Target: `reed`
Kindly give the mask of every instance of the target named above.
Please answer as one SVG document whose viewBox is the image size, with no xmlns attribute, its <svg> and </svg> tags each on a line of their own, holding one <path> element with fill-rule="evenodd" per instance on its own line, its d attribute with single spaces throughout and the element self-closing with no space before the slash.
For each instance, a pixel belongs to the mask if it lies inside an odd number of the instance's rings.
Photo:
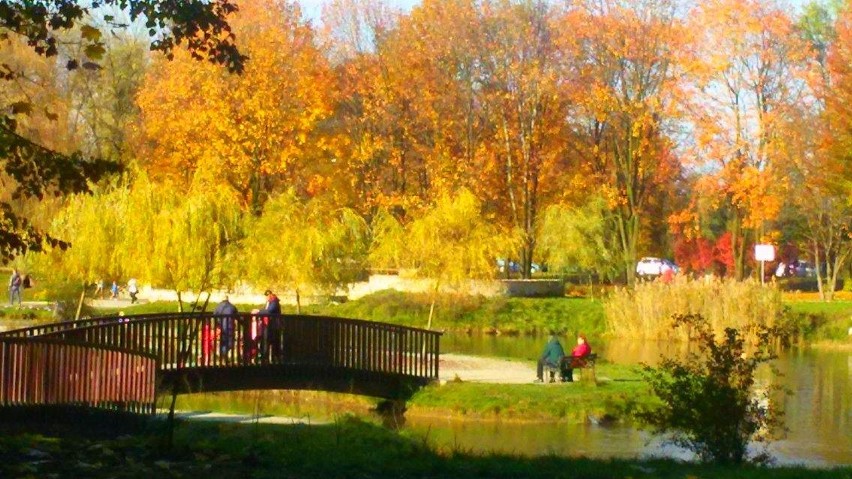
<svg viewBox="0 0 852 479">
<path fill-rule="evenodd" d="M 675 314 L 699 314 L 709 321 L 714 331 L 721 332 L 727 327 L 740 329 L 756 324 L 775 326 L 781 321 L 783 312 L 780 291 L 773 285 L 763 285 L 752 280 L 738 281 L 727 279 L 705 278 L 695 280 L 685 277 L 678 277 L 671 283 L 654 282 L 640 283 L 632 288 L 618 288 L 604 301 L 604 310 L 608 334 L 619 337 L 658 339 L 686 338 L 687 331 L 673 330 L 671 318 Z"/>
</svg>

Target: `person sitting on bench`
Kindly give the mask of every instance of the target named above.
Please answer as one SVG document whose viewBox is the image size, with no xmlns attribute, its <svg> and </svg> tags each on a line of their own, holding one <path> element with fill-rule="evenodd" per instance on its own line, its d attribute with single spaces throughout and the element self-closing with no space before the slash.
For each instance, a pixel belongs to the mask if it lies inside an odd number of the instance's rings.
<svg viewBox="0 0 852 479">
<path fill-rule="evenodd" d="M 586 363 L 585 359 L 592 353 L 591 349 L 584 334 L 580 333 L 577 339 L 577 345 L 572 351 L 571 356 L 564 359 L 561 363 L 560 375 L 563 382 L 573 382 L 573 369 L 576 368 L 584 367 Z"/>
<path fill-rule="evenodd" d="M 543 377 L 544 368 L 546 365 L 551 372 L 550 382 L 554 382 L 553 373 L 557 368 L 558 369 L 564 355 L 564 350 L 555 333 L 553 331 L 549 340 L 537 364 L 537 378 L 534 382 L 543 382 Z"/>
</svg>

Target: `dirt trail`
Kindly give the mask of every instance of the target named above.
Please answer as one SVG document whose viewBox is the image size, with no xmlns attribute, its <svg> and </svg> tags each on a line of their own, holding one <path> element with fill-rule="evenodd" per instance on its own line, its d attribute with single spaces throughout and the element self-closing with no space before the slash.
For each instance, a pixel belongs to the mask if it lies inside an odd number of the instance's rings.
<svg viewBox="0 0 852 479">
<path fill-rule="evenodd" d="M 509 360 L 476 356 L 472 356 L 441 353 L 439 368 L 441 382 L 454 380 L 457 376 L 461 381 L 512 384 L 532 383 L 535 378 L 535 364 L 531 362 Z"/>
</svg>

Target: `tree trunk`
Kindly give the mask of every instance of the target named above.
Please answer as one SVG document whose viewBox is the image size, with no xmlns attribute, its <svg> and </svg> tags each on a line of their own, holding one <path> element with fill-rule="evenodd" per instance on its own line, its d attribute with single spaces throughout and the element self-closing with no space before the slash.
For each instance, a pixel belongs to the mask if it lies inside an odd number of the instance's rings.
<svg viewBox="0 0 852 479">
<path fill-rule="evenodd" d="M 86 286 L 84 283 L 83 288 L 78 304 L 76 311 L 75 317 L 75 321 L 79 320 L 80 318 L 82 308 L 85 296 L 86 290 Z"/>
<path fill-rule="evenodd" d="M 301 309 L 300 294 L 299 289 L 295 289 L 296 301 L 296 314 L 300 315 L 301 313 Z"/>
<path fill-rule="evenodd" d="M 826 297 L 823 284 L 822 277 L 822 272 L 820 267 L 819 254 L 819 247 L 818 243 L 815 239 L 813 242 L 813 251 L 814 255 L 815 271 L 816 275 L 819 294 L 821 301 L 826 301 Z"/>
</svg>

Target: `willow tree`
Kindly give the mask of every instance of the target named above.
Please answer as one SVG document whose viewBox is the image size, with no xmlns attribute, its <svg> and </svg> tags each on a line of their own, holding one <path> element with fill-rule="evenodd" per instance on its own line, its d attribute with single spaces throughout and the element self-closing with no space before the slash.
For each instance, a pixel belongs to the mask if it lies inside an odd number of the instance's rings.
<svg viewBox="0 0 852 479">
<path fill-rule="evenodd" d="M 169 193 L 170 188 L 158 188 L 151 193 L 161 195 L 159 209 L 151 211 L 149 217 L 143 220 L 151 223 L 142 226 L 140 233 L 153 232 L 149 246 L 150 253 L 140 258 L 147 263 L 147 276 L 154 283 L 169 287 L 175 291 L 182 308 L 181 292 L 188 289 L 200 293 L 215 286 L 230 285 L 236 277 L 229 275 L 237 266 L 231 264 L 237 240 L 241 234 L 242 217 L 239 200 L 223 188 L 192 191 L 186 196 Z M 149 240 L 143 236 L 126 238 L 132 242 Z"/>
<path fill-rule="evenodd" d="M 196 59 L 205 58 L 228 67 L 231 72 L 242 71 L 244 58 L 237 50 L 226 18 L 238 9 L 231 0 L 214 0 L 203 2 L 168 2 L 160 0 L 105 0 L 94 2 L 59 0 L 30 0 L 22 2 L 0 2 L 0 28 L 3 40 L 0 50 L 21 47 L 46 60 L 59 55 L 61 45 L 73 42 L 79 46 L 74 55 L 50 62 L 72 70 L 79 68 L 98 69 L 105 51 L 103 30 L 91 21 L 93 11 L 102 7 L 116 7 L 124 10 L 131 22 L 144 18 L 152 41 L 151 49 L 170 53 L 176 45 L 185 45 Z M 4 195 L 0 203 L 0 255 L 7 259 L 30 250 L 39 251 L 46 245 L 67 246 L 67 242 L 45 233 L 17 210 L 8 197 L 43 200 L 46 196 L 90 192 L 91 184 L 118 168 L 116 163 L 90 157 L 72 148 L 58 148 L 42 140 L 27 126 L 34 121 L 56 122 L 61 120 L 57 110 L 51 108 L 51 102 L 32 95 L 13 95 L 0 99 L 0 168 L 4 176 Z M 9 91 L 14 85 L 44 78 L 29 76 L 27 67 L 0 56 L 0 90 Z M 123 24 L 106 15 L 103 19 L 110 29 L 122 28 Z"/>
<path fill-rule="evenodd" d="M 415 276 L 430 279 L 432 298 L 427 326 L 431 328 L 435 302 L 442 286 L 457 287 L 470 280 L 493 278 L 495 273 L 495 259 L 517 246 L 517 241 L 501 232 L 499 228 L 483 218 L 481 202 L 468 190 L 462 189 L 454 195 L 441 197 L 433 207 L 425 210 L 423 214 L 404 227 L 395 224 L 390 215 L 381 215 L 379 221 L 374 223 L 374 238 L 371 250 L 371 263 L 413 268 Z"/>
<path fill-rule="evenodd" d="M 606 234 L 606 220 L 607 208 L 606 201 L 600 196 L 592 196 L 586 203 L 578 206 L 570 206 L 562 204 L 552 205 L 545 210 L 537 229 L 542 256 L 552 269 L 566 271 L 573 269 L 584 271 L 593 271 L 613 277 L 618 273 L 620 261 L 618 247 L 610 236 Z"/>
<path fill-rule="evenodd" d="M 297 313 L 301 313 L 301 298 L 304 293 L 331 294 L 355 281 L 364 269 L 367 252 L 367 229 L 365 221 L 358 214 L 346 208 L 340 208 L 318 199 L 300 201 L 292 190 L 272 198 L 265 204 L 261 215 L 248 225 L 248 234 L 243 244 L 242 253 L 245 268 L 244 277 L 255 285 L 292 291 L 296 295 Z"/>
</svg>

